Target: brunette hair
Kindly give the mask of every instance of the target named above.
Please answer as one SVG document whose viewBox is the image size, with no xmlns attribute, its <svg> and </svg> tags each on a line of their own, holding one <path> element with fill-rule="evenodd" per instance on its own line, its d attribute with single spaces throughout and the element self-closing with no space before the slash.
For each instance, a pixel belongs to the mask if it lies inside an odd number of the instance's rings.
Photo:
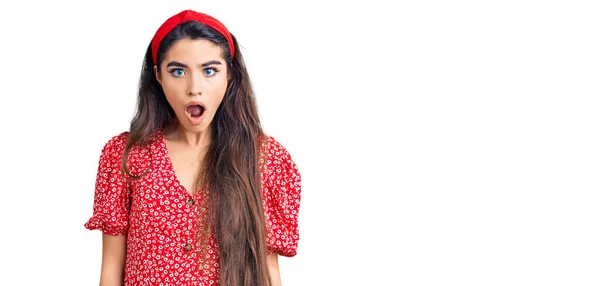
<svg viewBox="0 0 600 286">
<path fill-rule="evenodd" d="M 247 70 L 236 39 L 232 34 L 235 55 L 232 59 L 227 40 L 219 32 L 199 22 L 189 21 L 180 24 L 167 34 L 158 47 L 156 67 L 160 67 L 167 51 L 175 43 L 183 38 L 208 40 L 220 46 L 223 58 L 226 60 L 230 76 L 224 97 L 209 127 L 212 133 L 210 146 L 200 168 L 196 189 L 209 190 L 209 221 L 200 223 L 199 236 L 203 242 L 212 230 L 219 247 L 220 267 L 219 271 L 220 285 L 228 286 L 249 285 L 270 285 L 267 261 L 266 228 L 263 207 L 260 172 L 260 147 L 265 137 L 259 118 L 253 90 Z M 130 132 L 121 167 L 128 175 L 137 178 L 142 176 L 133 176 L 126 168 L 127 157 L 133 146 L 146 146 L 158 131 L 168 132 L 173 130 L 175 114 L 154 74 L 154 66 L 150 44 L 146 51 L 139 84 L 136 113 L 130 124 Z"/>
</svg>

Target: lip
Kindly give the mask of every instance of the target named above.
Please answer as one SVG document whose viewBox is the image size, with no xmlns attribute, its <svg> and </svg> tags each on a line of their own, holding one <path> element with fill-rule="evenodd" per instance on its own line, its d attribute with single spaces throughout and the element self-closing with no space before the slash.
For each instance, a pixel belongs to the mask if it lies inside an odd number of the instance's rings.
<svg viewBox="0 0 600 286">
<path fill-rule="evenodd" d="M 203 107 L 206 112 L 206 108 L 205 104 L 199 101 L 192 101 L 185 105 L 185 109 L 186 109 L 190 106 L 195 105 L 199 105 Z"/>
<path fill-rule="evenodd" d="M 185 105 L 184 111 L 189 121 L 192 125 L 200 125 L 202 122 L 207 110 L 205 104 L 199 101 L 191 101 Z M 203 114 L 199 117 L 196 118 L 191 116 L 191 114 L 190 114 L 186 111 L 189 106 L 193 106 L 191 105 L 197 105 L 201 106 L 204 110 Z"/>
</svg>

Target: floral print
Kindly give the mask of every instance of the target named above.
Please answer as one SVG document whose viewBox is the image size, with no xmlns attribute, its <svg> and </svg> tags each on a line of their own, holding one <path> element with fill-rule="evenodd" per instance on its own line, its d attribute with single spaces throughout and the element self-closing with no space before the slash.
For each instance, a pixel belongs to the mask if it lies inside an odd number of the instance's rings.
<svg viewBox="0 0 600 286">
<path fill-rule="evenodd" d="M 108 235 L 127 235 L 127 254 L 125 270 L 125 285 L 218 285 L 219 275 L 219 246 L 212 234 L 204 245 L 205 249 L 201 251 L 197 235 L 198 225 L 207 218 L 207 197 L 204 191 L 192 195 L 179 183 L 170 159 L 163 134 L 159 131 L 147 146 L 132 148 L 127 160 L 128 170 L 134 175 L 146 174 L 139 179 L 132 179 L 120 171 L 121 161 L 129 133 L 124 132 L 111 138 L 103 147 L 98 166 L 93 204 L 93 214 L 85 224 L 85 228 L 100 231 Z M 275 138 L 268 136 L 264 148 L 269 153 L 262 158 L 261 178 L 266 225 L 268 254 L 274 253 L 289 257 L 296 256 L 299 238 L 298 221 L 301 187 L 301 176 L 289 153 Z"/>
</svg>

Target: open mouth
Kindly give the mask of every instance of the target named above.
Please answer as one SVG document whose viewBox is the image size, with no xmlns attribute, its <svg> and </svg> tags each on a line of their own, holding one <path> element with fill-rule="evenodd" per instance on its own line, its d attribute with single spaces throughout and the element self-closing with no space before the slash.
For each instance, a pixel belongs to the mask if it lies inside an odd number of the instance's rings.
<svg viewBox="0 0 600 286">
<path fill-rule="evenodd" d="M 194 104 L 189 106 L 186 108 L 186 114 L 187 112 L 189 116 L 193 118 L 198 118 L 202 116 L 205 110 L 204 106 L 198 104 Z"/>
</svg>

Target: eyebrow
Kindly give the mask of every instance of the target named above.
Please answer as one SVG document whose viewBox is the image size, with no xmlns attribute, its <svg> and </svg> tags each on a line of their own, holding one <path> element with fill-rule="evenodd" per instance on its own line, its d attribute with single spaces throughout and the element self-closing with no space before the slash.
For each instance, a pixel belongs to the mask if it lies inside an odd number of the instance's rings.
<svg viewBox="0 0 600 286">
<path fill-rule="evenodd" d="M 174 66 L 177 67 L 188 68 L 188 66 L 182 63 L 175 61 L 171 61 L 173 62 L 169 62 L 166 67 L 170 67 Z M 221 62 L 216 60 L 212 60 L 201 64 L 201 67 L 204 67 L 212 65 L 221 65 Z"/>
</svg>

